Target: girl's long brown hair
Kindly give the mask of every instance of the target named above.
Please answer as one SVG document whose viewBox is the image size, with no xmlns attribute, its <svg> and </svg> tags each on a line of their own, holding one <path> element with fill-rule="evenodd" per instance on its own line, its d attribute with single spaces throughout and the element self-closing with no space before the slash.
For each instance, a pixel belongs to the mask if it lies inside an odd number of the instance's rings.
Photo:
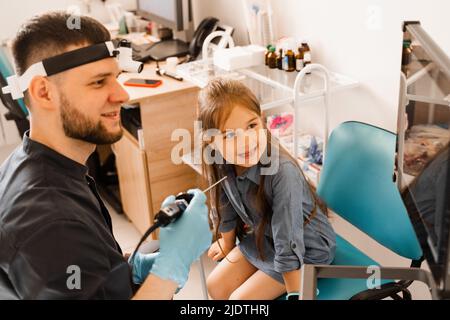
<svg viewBox="0 0 450 320">
<path fill-rule="evenodd" d="M 253 93 L 243 84 L 237 80 L 233 80 L 218 78 L 210 82 L 199 94 L 199 117 L 204 131 L 211 129 L 220 129 L 227 119 L 235 106 L 244 107 L 259 117 L 263 124 L 264 129 L 266 129 L 259 102 Z M 260 257 L 264 260 L 262 247 L 265 227 L 270 222 L 272 215 L 272 210 L 267 200 L 264 188 L 265 182 L 265 175 L 261 175 L 258 189 L 254 197 L 254 205 L 256 209 L 261 216 L 261 220 L 255 231 L 256 243 Z M 296 160 L 276 141 L 272 139 L 270 132 L 266 130 L 267 134 L 267 151 L 269 158 L 273 151 L 279 152 L 279 156 L 284 156 L 290 159 L 304 177 L 314 201 L 314 207 L 309 217 L 306 218 L 305 225 L 311 221 L 317 214 L 317 207 L 321 208 L 323 213 L 327 214 L 327 209 L 323 202 L 317 196 L 313 188 L 305 177 Z M 210 206 L 213 211 L 216 221 L 214 221 L 216 236 L 218 240 L 219 227 L 221 220 L 221 210 L 220 195 L 223 187 L 219 186 L 211 190 L 210 199 Z M 203 158 L 202 165 L 204 175 L 207 179 L 207 183 L 211 185 L 221 179 L 221 173 L 217 164 L 211 164 Z M 241 240 L 244 234 L 244 222 L 239 218 L 236 230 L 237 237 Z M 208 150 L 211 141 L 202 138 L 202 156 L 215 151 Z"/>
</svg>

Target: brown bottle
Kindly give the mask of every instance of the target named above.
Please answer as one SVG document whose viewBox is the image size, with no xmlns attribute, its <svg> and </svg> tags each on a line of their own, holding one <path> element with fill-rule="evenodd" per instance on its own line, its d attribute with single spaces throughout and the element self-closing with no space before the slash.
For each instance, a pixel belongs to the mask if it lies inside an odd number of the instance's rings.
<svg viewBox="0 0 450 320">
<path fill-rule="evenodd" d="M 296 71 L 298 71 L 298 72 L 302 70 L 304 66 L 304 59 L 303 48 L 301 46 L 298 48 L 298 52 L 295 57 L 296 61 Z"/>
<path fill-rule="evenodd" d="M 272 46 L 270 45 L 269 44 L 266 48 L 265 61 L 265 65 L 268 65 L 268 57 L 271 51 L 270 50 Z"/>
<path fill-rule="evenodd" d="M 305 42 L 303 42 L 302 45 L 304 61 L 304 67 L 312 62 L 311 56 L 311 52 L 309 47 L 307 43 Z"/>
<path fill-rule="evenodd" d="M 288 49 L 284 58 L 284 69 L 289 72 L 291 72 L 295 71 L 296 67 L 295 55 L 292 49 Z"/>
<path fill-rule="evenodd" d="M 408 67 L 411 61 L 412 50 L 411 49 L 411 40 L 404 40 L 403 43 L 402 60 L 401 65 L 402 65 L 401 69 L 404 74 L 408 77 L 409 76 L 409 72 Z"/>
<path fill-rule="evenodd" d="M 283 49 L 279 49 L 279 53 L 276 60 L 277 64 L 277 68 L 281 70 L 283 69 Z"/>
<path fill-rule="evenodd" d="M 271 47 L 268 56 L 268 64 L 269 68 L 273 69 L 277 68 L 277 54 L 275 52 L 275 48 L 273 47 Z"/>
</svg>

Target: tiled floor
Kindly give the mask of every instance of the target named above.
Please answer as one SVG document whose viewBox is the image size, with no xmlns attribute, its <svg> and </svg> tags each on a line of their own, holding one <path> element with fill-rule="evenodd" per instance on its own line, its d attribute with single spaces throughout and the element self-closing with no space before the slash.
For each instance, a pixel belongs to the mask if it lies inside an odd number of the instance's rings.
<svg viewBox="0 0 450 320">
<path fill-rule="evenodd" d="M 337 232 L 382 265 L 387 266 L 400 266 L 407 267 L 409 262 L 405 259 L 393 253 L 375 242 L 359 231 L 342 219 L 337 216 L 333 216 L 331 220 L 334 227 Z M 140 234 L 124 215 L 118 214 L 111 208 L 109 208 L 112 218 L 115 237 L 125 252 L 131 252 L 140 239 Z M 202 287 L 201 275 L 198 261 L 191 268 L 189 280 L 183 289 L 176 295 L 175 299 L 204 299 L 204 294 Z M 430 295 L 426 285 L 415 281 L 411 287 L 412 299 L 430 299 Z M 0 146 L 0 164 L 5 160 L 16 146 L 13 144 L 8 146 Z M 214 267 L 214 263 L 207 257 L 203 255 L 202 260 L 204 265 L 206 277 Z M 424 268 L 428 268 L 425 264 Z"/>
</svg>

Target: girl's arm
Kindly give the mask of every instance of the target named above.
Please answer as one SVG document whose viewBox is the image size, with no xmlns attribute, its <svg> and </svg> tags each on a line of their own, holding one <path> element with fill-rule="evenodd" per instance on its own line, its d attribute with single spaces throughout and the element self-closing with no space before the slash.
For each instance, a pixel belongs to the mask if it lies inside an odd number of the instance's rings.
<svg viewBox="0 0 450 320">
<path fill-rule="evenodd" d="M 235 246 L 236 238 L 236 233 L 235 229 L 229 230 L 231 231 L 221 233 L 221 238 L 212 244 L 208 252 L 208 256 L 213 260 L 216 261 L 220 260 L 226 256 Z M 219 243 L 220 241 L 220 245 L 219 247 Z"/>
<path fill-rule="evenodd" d="M 280 165 L 278 172 L 274 177 L 272 181 L 272 213 L 271 225 L 275 250 L 274 265 L 275 270 L 283 275 L 283 279 L 288 293 L 299 292 L 301 275 L 300 267 L 304 263 L 303 259 L 306 251 L 304 240 L 303 215 L 303 192 L 306 181 L 302 178 L 298 168 L 293 162 L 285 162 Z"/>
<path fill-rule="evenodd" d="M 300 282 L 301 270 L 300 269 L 282 273 L 285 284 L 287 293 L 290 293 L 299 292 L 300 288 Z"/>
<path fill-rule="evenodd" d="M 229 247 L 234 248 L 236 241 L 236 231 L 237 230 L 233 229 L 231 231 L 223 233 L 221 233 L 222 238 L 225 245 L 225 246 Z"/>
</svg>

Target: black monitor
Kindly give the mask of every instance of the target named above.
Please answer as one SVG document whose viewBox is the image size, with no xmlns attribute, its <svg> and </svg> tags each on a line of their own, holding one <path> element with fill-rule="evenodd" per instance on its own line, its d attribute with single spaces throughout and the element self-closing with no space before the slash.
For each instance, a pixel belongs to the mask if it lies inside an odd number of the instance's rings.
<svg viewBox="0 0 450 320">
<path fill-rule="evenodd" d="M 189 23 L 192 19 L 190 7 L 191 5 L 190 0 L 137 0 L 137 14 L 145 19 L 156 22 L 175 31 L 187 30 L 189 27 Z"/>
<path fill-rule="evenodd" d="M 175 31 L 189 30 L 192 19 L 191 0 L 137 0 L 137 14 L 145 19 L 156 22 Z M 156 43 L 134 58 L 135 60 L 144 62 L 150 59 L 157 61 L 161 61 L 166 59 L 169 57 L 179 57 L 189 54 L 189 46 L 186 42 L 179 39 L 168 39 Z"/>
<path fill-rule="evenodd" d="M 450 140 L 450 60 L 447 54 L 443 52 L 421 26 L 418 22 L 405 23 L 403 44 L 402 71 L 404 76 L 402 82 L 403 92 L 400 101 L 405 101 L 404 106 L 400 103 L 398 124 L 399 148 L 398 166 L 401 179 L 401 190 L 402 198 L 430 269 L 441 297 L 450 297 Z"/>
</svg>

